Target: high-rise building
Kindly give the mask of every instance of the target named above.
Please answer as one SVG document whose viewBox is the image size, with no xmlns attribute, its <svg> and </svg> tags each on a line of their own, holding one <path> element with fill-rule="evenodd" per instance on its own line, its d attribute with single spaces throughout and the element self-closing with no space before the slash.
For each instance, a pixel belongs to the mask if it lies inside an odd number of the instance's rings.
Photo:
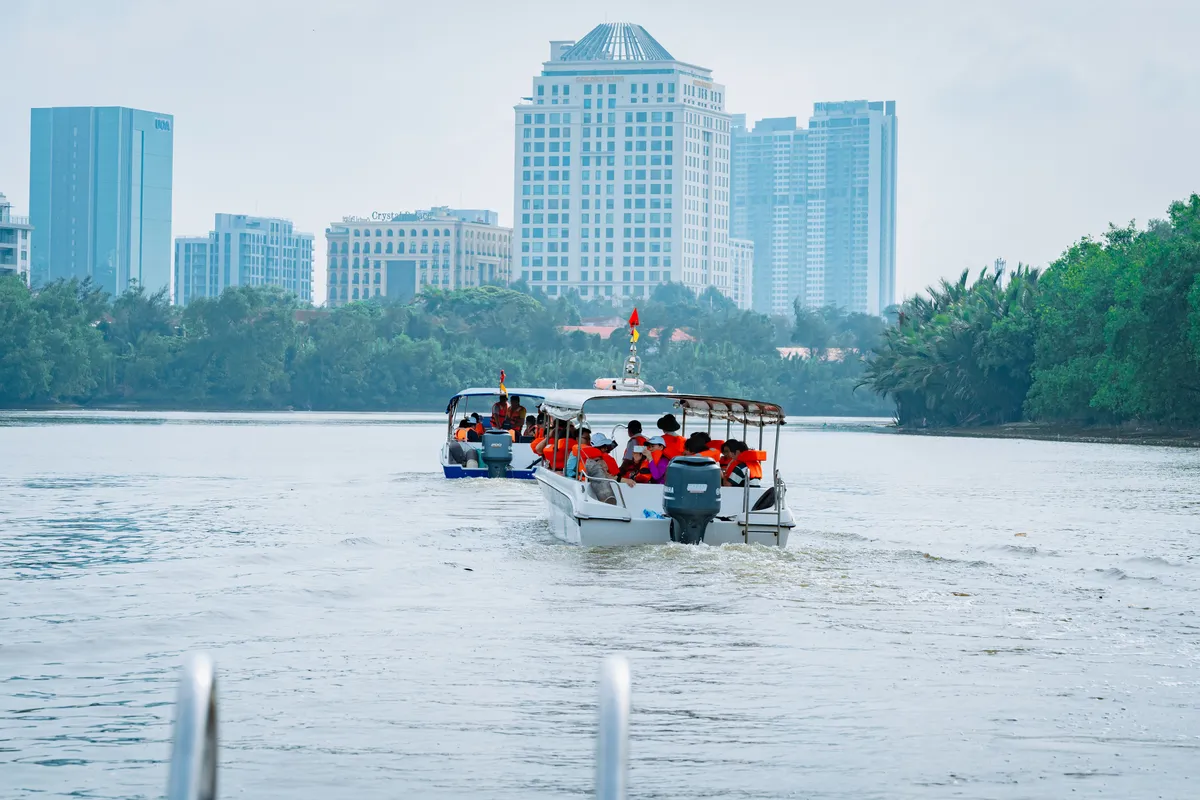
<svg viewBox="0 0 1200 800">
<path fill-rule="evenodd" d="M 31 223 L 28 217 L 15 216 L 11 212 L 11 205 L 4 194 L 0 192 L 0 275 L 13 274 L 19 275 L 24 282 L 29 283 L 29 259 Z"/>
<path fill-rule="evenodd" d="M 894 303 L 895 281 L 897 123 L 894 102 L 849 101 L 816 104 L 809 126 L 808 237 L 806 304 L 810 306 L 834 305 L 853 311 L 879 315 Z"/>
<path fill-rule="evenodd" d="M 220 294 L 217 265 L 215 236 L 211 234 L 203 237 L 175 237 L 175 275 L 174 302 L 178 305 L 186 305 L 195 299 L 202 297 L 214 297 Z"/>
<path fill-rule="evenodd" d="M 152 291 L 171 286 L 171 242 L 173 119 L 171 115 L 120 107 L 58 107 L 31 110 L 30 193 L 30 216 L 33 227 L 30 273 L 34 286 L 62 278 L 90 278 L 100 287 L 113 294 L 122 293 L 133 280 Z"/>
<path fill-rule="evenodd" d="M 516 275 L 552 296 L 574 288 L 584 297 L 616 299 L 648 295 L 656 284 L 680 281 L 696 292 L 713 285 L 728 296 L 732 291 L 729 261 L 730 117 L 725 111 L 725 87 L 713 81 L 710 69 L 676 59 L 641 26 L 627 23 L 600 24 L 578 41 L 552 41 L 540 75 L 534 76 L 532 94 L 515 107 L 515 175 L 514 220 Z"/>
<path fill-rule="evenodd" d="M 752 289 L 754 278 L 755 243 L 750 239 L 729 238 L 730 254 L 731 288 L 730 298 L 743 310 L 750 310 L 753 305 Z"/>
<path fill-rule="evenodd" d="M 216 297 L 229 286 L 276 286 L 304 301 L 312 301 L 313 234 L 294 232 L 292 221 L 281 218 L 219 213 L 215 215 L 215 229 L 206 237 L 180 237 L 175 240 L 175 303 L 185 304 L 198 297 Z"/>
<path fill-rule="evenodd" d="M 427 287 L 447 290 L 510 282 L 512 269 L 512 229 L 499 226 L 497 211 L 438 207 L 429 210 L 399 213 L 374 213 L 367 217 L 348 216 L 326 228 L 328 263 L 328 305 L 337 307 L 356 300 L 380 296 L 405 303 Z"/>
<path fill-rule="evenodd" d="M 796 117 L 762 119 L 748 129 L 744 115 L 735 115 L 733 127 L 732 204 L 731 235 L 753 241 L 756 264 L 751 294 L 753 307 L 761 312 L 779 315 L 791 315 L 794 300 L 805 297 L 807 231 L 808 131 L 797 127 Z"/>
<path fill-rule="evenodd" d="M 895 301 L 896 118 L 894 101 L 817 103 L 808 130 L 798 127 L 795 117 L 764 119 L 749 127 L 741 114 L 734 118 L 732 235 L 755 242 L 753 308 L 765 313 L 790 314 L 795 301 L 812 308 L 832 304 L 852 311 L 879 314 Z"/>
</svg>

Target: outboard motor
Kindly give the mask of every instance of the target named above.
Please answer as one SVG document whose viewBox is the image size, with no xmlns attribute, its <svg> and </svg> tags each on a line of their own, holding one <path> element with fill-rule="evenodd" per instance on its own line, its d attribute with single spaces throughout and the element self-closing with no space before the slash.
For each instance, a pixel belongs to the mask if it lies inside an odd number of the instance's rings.
<svg viewBox="0 0 1200 800">
<path fill-rule="evenodd" d="M 670 461 L 666 470 L 663 498 L 663 511 L 671 520 L 671 539 L 685 544 L 698 544 L 703 542 L 706 527 L 720 511 L 721 471 L 718 465 L 710 459 L 702 456 L 679 456 Z"/>
<path fill-rule="evenodd" d="M 488 471 L 488 478 L 501 478 L 506 476 L 512 461 L 512 439 L 510 433 L 505 430 L 486 430 L 482 438 L 482 459 Z"/>
</svg>

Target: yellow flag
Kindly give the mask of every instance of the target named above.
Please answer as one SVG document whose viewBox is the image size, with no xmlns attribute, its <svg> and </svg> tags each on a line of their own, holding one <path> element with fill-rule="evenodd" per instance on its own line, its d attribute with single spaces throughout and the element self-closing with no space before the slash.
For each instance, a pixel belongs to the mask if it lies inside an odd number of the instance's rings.
<svg viewBox="0 0 1200 800">
<path fill-rule="evenodd" d="M 631 335 L 631 342 L 637 343 L 639 339 L 639 334 L 638 329 L 634 328 Z"/>
</svg>

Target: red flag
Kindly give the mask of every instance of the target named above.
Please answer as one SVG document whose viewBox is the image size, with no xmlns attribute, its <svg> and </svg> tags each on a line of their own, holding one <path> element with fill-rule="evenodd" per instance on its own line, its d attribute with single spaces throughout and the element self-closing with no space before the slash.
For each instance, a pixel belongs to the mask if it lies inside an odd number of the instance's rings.
<svg viewBox="0 0 1200 800">
<path fill-rule="evenodd" d="M 638 326 L 640 323 L 637 310 L 635 306 L 632 312 L 630 317 L 628 323 L 631 327 Z"/>
</svg>

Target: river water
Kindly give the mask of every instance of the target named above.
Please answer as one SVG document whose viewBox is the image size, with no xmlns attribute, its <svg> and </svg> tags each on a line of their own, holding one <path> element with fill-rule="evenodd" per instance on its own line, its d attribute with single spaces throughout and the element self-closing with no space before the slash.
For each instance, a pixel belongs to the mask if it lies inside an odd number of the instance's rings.
<svg viewBox="0 0 1200 800">
<path fill-rule="evenodd" d="M 640 798 L 929 798 L 1196 797 L 1200 789 L 1200 451 L 1089 444 L 902 436 L 793 426 L 782 436 L 781 465 L 800 524 L 788 548 L 665 546 L 603 551 L 562 546 L 549 537 L 536 488 L 528 483 L 442 480 L 435 459 L 444 427 L 426 416 L 377 415 L 7 414 L 0 427 L 0 798 L 155 798 L 163 794 L 177 669 L 186 651 L 207 650 L 219 664 L 223 798 L 581 798 L 592 784 L 596 674 L 604 654 L 627 653 L 632 666 L 631 795 Z"/>
</svg>

